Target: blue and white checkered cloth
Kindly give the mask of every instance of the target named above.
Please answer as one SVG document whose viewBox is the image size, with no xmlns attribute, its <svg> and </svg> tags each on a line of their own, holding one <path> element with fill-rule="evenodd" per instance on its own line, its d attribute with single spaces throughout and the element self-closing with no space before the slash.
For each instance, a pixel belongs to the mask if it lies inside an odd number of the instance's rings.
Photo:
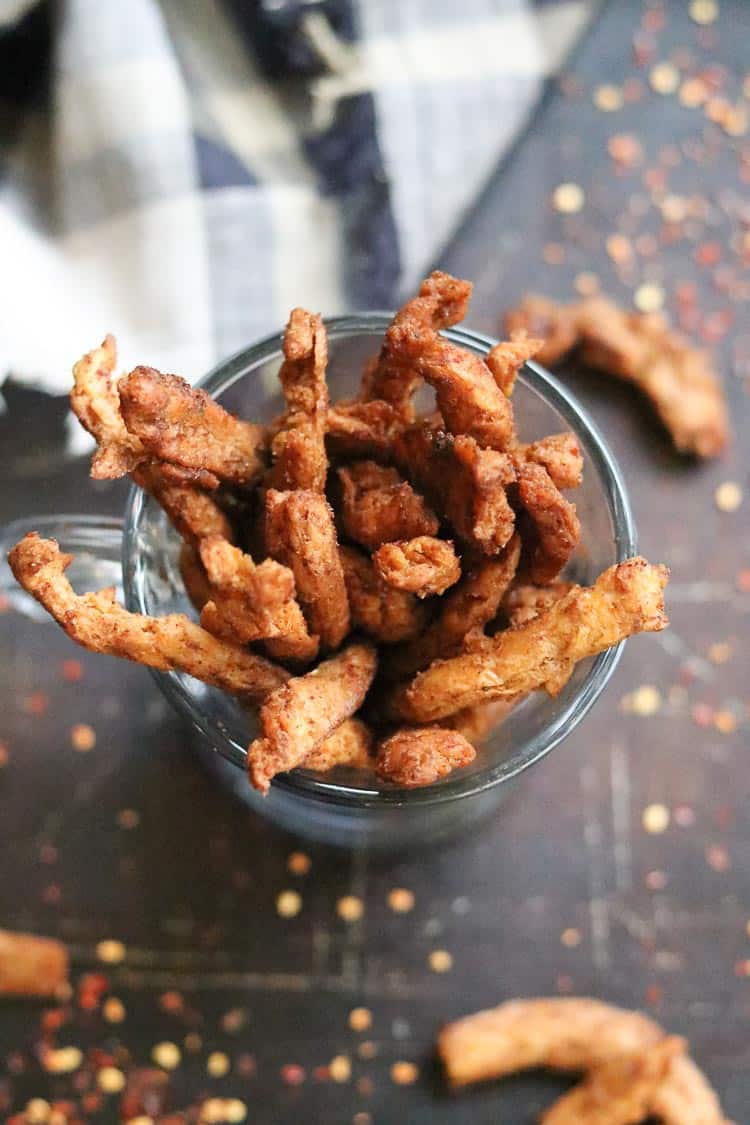
<svg viewBox="0 0 750 1125">
<path fill-rule="evenodd" d="M 70 363 L 110 330 L 117 335 L 123 364 L 145 362 L 195 378 L 222 357 L 285 323 L 290 307 L 302 303 L 327 315 L 353 308 L 392 306 L 438 254 L 530 113 L 547 75 L 556 70 L 590 14 L 591 0 L 460 0 L 63 0 L 0 0 L 0 371 L 55 391 L 68 390 Z"/>
</svg>

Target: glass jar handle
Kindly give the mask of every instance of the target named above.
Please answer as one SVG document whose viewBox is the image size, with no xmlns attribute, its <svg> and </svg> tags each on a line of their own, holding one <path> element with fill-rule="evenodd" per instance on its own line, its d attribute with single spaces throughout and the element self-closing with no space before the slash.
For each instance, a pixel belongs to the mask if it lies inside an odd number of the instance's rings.
<svg viewBox="0 0 750 1125">
<path fill-rule="evenodd" d="M 73 555 L 73 561 L 65 573 L 78 593 L 112 586 L 116 587 L 118 600 L 122 600 L 122 548 L 123 522 L 121 518 L 85 515 L 59 515 L 55 516 L 34 516 L 13 521 L 0 529 L 0 597 L 5 597 L 15 610 L 35 619 L 49 621 L 53 620 L 34 599 L 25 593 L 16 583 L 7 561 L 8 551 L 29 532 L 36 531 L 43 538 L 54 538 L 58 542 L 62 551 Z"/>
</svg>

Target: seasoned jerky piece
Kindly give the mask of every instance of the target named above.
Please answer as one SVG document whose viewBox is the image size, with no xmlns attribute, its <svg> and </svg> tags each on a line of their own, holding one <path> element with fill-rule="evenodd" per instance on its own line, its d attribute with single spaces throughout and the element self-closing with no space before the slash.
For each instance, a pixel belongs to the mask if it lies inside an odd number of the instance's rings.
<svg viewBox="0 0 750 1125">
<path fill-rule="evenodd" d="M 247 487 L 257 480 L 264 467 L 262 453 L 265 442 L 265 431 L 261 426 L 235 418 L 215 402 L 202 390 L 191 388 L 186 381 L 175 375 L 163 374 L 153 368 L 138 366 L 118 383 L 122 414 L 128 431 L 137 436 L 152 457 L 192 469 L 209 471 L 220 479 Z"/>
<path fill-rule="evenodd" d="M 529 444 L 519 444 L 511 451 L 517 465 L 527 462 L 536 463 L 544 468 L 558 489 L 574 488 L 580 485 L 583 471 L 583 458 L 579 442 L 572 432 L 564 432 L 543 438 Z"/>
<path fill-rule="evenodd" d="M 27 933 L 0 930 L 0 995 L 43 996 L 53 996 L 58 988 L 67 981 L 69 965 L 67 949 L 60 941 Z"/>
<path fill-rule="evenodd" d="M 477 746 L 484 742 L 503 721 L 520 700 L 520 699 L 498 699 L 485 704 L 480 704 L 456 713 L 440 721 L 440 725 L 452 730 L 458 731 L 468 741 L 473 745 Z"/>
<path fill-rule="evenodd" d="M 703 457 L 715 457 L 727 446 L 729 438 L 729 423 L 723 388 L 707 354 L 693 347 L 679 334 L 670 329 L 665 319 L 657 314 L 626 313 L 603 298 L 582 302 L 577 313 L 581 346 L 580 357 L 585 364 L 634 383 L 650 399 L 679 451 Z"/>
<path fill-rule="evenodd" d="M 317 655 L 318 639 L 309 634 L 301 609 L 294 596 L 295 586 L 294 577 L 290 569 L 271 559 L 267 559 L 257 565 L 252 558 L 220 537 L 210 537 L 200 543 L 200 555 L 211 585 L 210 599 L 204 606 L 201 615 L 201 625 L 210 632 L 238 644 L 244 644 L 266 639 L 266 647 L 275 659 L 308 662 Z"/>
<path fill-rule="evenodd" d="M 672 1061 L 670 1068 L 653 1094 L 648 1111 L 664 1125 L 733 1125 L 724 1115 L 717 1095 L 693 1060 L 686 1056 L 677 1056 Z"/>
<path fill-rule="evenodd" d="M 396 408 L 388 402 L 377 399 L 365 402 L 342 400 L 330 406 L 327 415 L 326 445 L 332 455 L 340 459 L 368 458 L 387 461 L 390 457 L 390 448 L 395 437 L 404 426 L 402 417 Z"/>
<path fill-rule="evenodd" d="M 464 436 L 457 437 L 419 425 L 407 429 L 397 437 L 393 447 L 394 459 L 402 472 L 413 481 L 448 521 L 457 535 L 486 554 L 495 554 L 507 544 L 514 530 L 515 515 L 508 501 L 506 490 L 516 479 L 516 473 L 511 457 L 507 454 L 480 448 L 472 437 Z"/>
<path fill-rule="evenodd" d="M 283 669 L 237 646 L 217 639 L 183 615 L 175 614 L 154 618 L 128 612 L 116 603 L 113 588 L 78 596 L 63 573 L 73 558 L 62 553 L 56 541 L 42 539 L 35 533 L 29 533 L 9 553 L 9 562 L 16 580 L 43 605 L 74 641 L 91 650 L 121 657 L 166 671 L 179 670 L 231 693 L 261 698 L 285 681 L 288 675 Z"/>
<path fill-rule="evenodd" d="M 508 312 L 504 319 L 504 327 L 507 334 L 511 336 L 522 332 L 544 341 L 535 353 L 535 358 L 544 365 L 552 365 L 561 359 L 577 345 L 579 339 L 578 316 L 578 305 L 567 306 L 536 294 L 527 294 L 517 308 Z"/>
<path fill-rule="evenodd" d="M 416 637 L 425 627 L 428 617 L 427 608 L 421 605 L 415 595 L 395 589 L 387 585 L 377 574 L 372 560 L 354 548 L 342 545 L 340 554 L 351 613 L 353 627 L 360 629 L 382 644 L 396 644 Z"/>
<path fill-rule="evenodd" d="M 614 1058 L 594 1067 L 580 1083 L 556 1101 L 551 1108 L 541 1115 L 540 1125 L 639 1125 L 649 1114 L 655 1093 L 680 1055 L 685 1054 L 686 1042 L 678 1037 L 667 1037 L 655 1045 Z M 681 1120 L 687 1125 L 689 1117 Z"/>
<path fill-rule="evenodd" d="M 193 606 L 199 613 L 212 596 L 211 586 L 197 550 L 191 544 L 184 542 L 181 546 L 179 558 L 179 568 L 187 594 Z"/>
<path fill-rule="evenodd" d="M 150 494 L 165 511 L 171 523 L 187 543 L 197 546 L 204 537 L 219 536 L 232 543 L 234 539 L 234 534 L 229 520 L 221 508 L 210 495 L 196 487 L 172 482 L 161 464 L 145 464 L 134 469 L 131 474 L 134 482 Z"/>
<path fill-rule="evenodd" d="M 392 542 L 383 545 L 373 554 L 373 562 L 377 573 L 387 584 L 395 589 L 416 594 L 420 598 L 442 594 L 460 579 L 461 567 L 452 542 L 428 536 L 421 536 L 412 539 Z"/>
<path fill-rule="evenodd" d="M 426 667 L 439 658 L 447 658 L 460 652 L 465 638 L 470 632 L 481 629 L 496 616 L 502 601 L 516 573 L 520 557 L 521 545 L 519 536 L 515 535 L 498 556 L 483 559 L 468 571 L 457 585 L 440 604 L 438 617 L 422 635 L 393 654 L 383 672 L 393 678 L 407 677 Z"/>
<path fill-rule="evenodd" d="M 363 390 L 363 398 L 384 400 L 394 407 L 407 421 L 413 416 L 412 397 L 422 378 L 393 346 L 391 339 L 407 326 L 413 330 L 429 328 L 435 331 L 455 324 L 464 318 L 472 290 L 471 283 L 457 279 L 446 273 L 435 271 L 421 284 L 418 296 L 409 301 L 400 309 L 386 333 L 377 362 L 366 369 Z"/>
<path fill-rule="evenodd" d="M 496 634 L 489 649 L 436 662 L 405 687 L 395 691 L 391 706 L 392 715 L 409 722 L 430 723 L 477 703 L 524 694 L 551 684 L 555 690 L 572 664 L 611 647 L 634 633 L 662 630 L 667 624 L 662 595 L 669 575 L 666 567 L 652 566 L 641 558 L 634 558 L 605 570 L 592 588 L 575 587 L 548 610 L 522 626 Z"/>
<path fill-rule="evenodd" d="M 328 402 L 326 371 L 328 356 L 326 331 L 320 316 L 315 316 L 298 307 L 292 311 L 284 336 L 284 360 L 279 375 L 287 405 L 287 410 L 271 443 L 272 466 L 266 484 L 279 490 L 306 489 L 322 492 L 325 487 L 327 468 L 325 437 Z"/>
<path fill-rule="evenodd" d="M 414 330 L 409 323 L 389 330 L 390 344 L 394 354 L 434 388 L 438 407 L 447 431 L 455 435 L 467 435 L 475 439 L 479 446 L 504 451 L 514 438 L 514 427 L 512 406 L 508 398 L 499 387 L 483 359 L 467 349 L 459 347 L 428 330 Z"/>
<path fill-rule="evenodd" d="M 507 397 L 511 396 L 519 370 L 527 360 L 536 356 L 543 346 L 544 341 L 540 339 L 529 338 L 522 334 L 510 340 L 498 343 L 490 351 L 485 358 L 485 362 L 499 388 Z"/>
<path fill-rule="evenodd" d="M 300 764 L 342 723 L 359 709 L 374 677 L 377 665 L 377 655 L 373 646 L 354 643 L 303 676 L 292 679 L 265 699 L 259 714 L 262 737 L 255 739 L 248 749 L 248 767 L 251 784 L 262 792 L 267 792 L 273 777 Z"/>
<path fill-rule="evenodd" d="M 474 748 L 459 731 L 436 727 L 403 728 L 383 741 L 378 749 L 375 767 L 376 774 L 382 779 L 407 788 L 414 788 L 430 785 L 474 760 L 476 753 Z"/>
<path fill-rule="evenodd" d="M 70 394 L 71 407 L 83 426 L 96 440 L 98 447 L 92 459 L 91 476 L 95 479 L 111 479 L 123 476 L 148 457 L 138 437 L 129 433 L 121 415 L 115 368 L 117 358 L 115 338 L 108 334 L 100 346 L 83 356 L 73 367 L 74 386 Z"/>
<path fill-rule="evenodd" d="M 396 469 L 382 466 L 373 461 L 359 461 L 337 470 L 341 488 L 340 514 L 342 527 L 348 537 L 373 550 L 385 542 L 435 534 L 439 526 L 438 519 L 423 499 L 400 475 Z"/>
<path fill-rule="evenodd" d="M 546 586 L 539 586 L 523 584 L 512 587 L 508 593 L 504 603 L 504 609 L 512 626 L 524 625 L 551 607 L 573 588 L 574 584 L 562 581 L 558 581 Z"/>
<path fill-rule="evenodd" d="M 449 1024 L 442 1029 L 438 1039 L 438 1051 L 450 1083 L 454 1087 L 497 1078 L 531 1068 L 544 1067 L 565 1071 L 584 1071 L 628 1053 L 653 1047 L 663 1038 L 663 1031 L 656 1023 L 641 1013 L 621 1009 L 593 999 L 568 997 L 508 1001 L 493 1009 L 484 1010 Z"/>
<path fill-rule="evenodd" d="M 361 769 L 372 768 L 372 755 L 373 735 L 367 724 L 357 718 L 351 718 L 342 723 L 332 734 L 305 758 L 301 764 L 304 768 L 320 772 L 326 772 L 338 766 Z"/>
<path fill-rule="evenodd" d="M 531 533 L 525 544 L 524 567 L 532 584 L 545 585 L 554 580 L 566 565 L 576 548 L 580 537 L 580 526 L 575 507 L 560 492 L 543 466 L 528 462 L 518 468 L 518 493 L 520 502 L 525 509 L 531 524 Z"/>
<path fill-rule="evenodd" d="M 269 555 L 291 569 L 295 580 L 297 597 L 302 606 L 311 633 L 318 636 L 322 648 L 336 648 L 350 630 L 350 613 L 332 512 L 323 494 L 305 490 L 286 492 L 268 490 L 265 499 L 265 539 Z"/>
</svg>

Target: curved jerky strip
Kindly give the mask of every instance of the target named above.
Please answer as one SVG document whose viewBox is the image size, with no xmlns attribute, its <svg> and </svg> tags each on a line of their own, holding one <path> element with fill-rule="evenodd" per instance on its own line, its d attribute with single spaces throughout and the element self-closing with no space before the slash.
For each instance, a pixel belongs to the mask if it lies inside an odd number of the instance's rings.
<svg viewBox="0 0 750 1125">
<path fill-rule="evenodd" d="M 376 571 L 386 584 L 395 589 L 415 594 L 420 599 L 434 595 L 441 595 L 461 578 L 461 567 L 452 542 L 425 535 L 406 540 L 384 543 L 373 555 L 373 561 Z"/>
<path fill-rule="evenodd" d="M 411 399 L 422 378 L 393 346 L 393 339 L 405 325 L 413 329 L 430 329 L 434 331 L 456 324 L 464 318 L 473 287 L 469 282 L 461 280 L 441 271 L 435 271 L 421 283 L 418 295 L 403 306 L 395 316 L 386 334 L 377 362 L 366 369 L 363 390 L 363 398 L 384 400 L 394 407 L 405 419 L 410 420 L 413 413 Z"/>
<path fill-rule="evenodd" d="M 115 337 L 107 335 L 100 346 L 83 356 L 73 367 L 74 385 L 70 394 L 70 406 L 83 426 L 95 438 L 98 447 L 92 459 L 91 476 L 95 479 L 115 479 L 127 474 L 148 456 L 138 437 L 129 433 L 122 418 L 115 369 L 117 358 Z"/>
<path fill-rule="evenodd" d="M 540 1125 L 638 1125 L 649 1116 L 655 1094 L 677 1060 L 686 1050 L 686 1040 L 671 1036 L 646 1049 L 627 1053 L 607 1061 L 591 1069 L 583 1080 L 555 1102 L 540 1118 Z M 684 1125 L 689 1125 L 690 1115 L 681 1119 Z"/>
<path fill-rule="evenodd" d="M 495 617 L 517 570 L 521 551 L 520 537 L 516 534 L 498 556 L 483 559 L 465 573 L 460 582 L 440 603 L 437 618 L 422 635 L 392 655 L 384 671 L 390 678 L 403 678 L 421 670 L 437 659 L 454 656 L 460 651 L 465 638 L 472 630 L 480 630 Z"/>
<path fill-rule="evenodd" d="M 669 328 L 666 320 L 659 314 L 627 313 L 602 297 L 582 302 L 577 311 L 578 330 L 581 341 L 580 359 L 586 364 L 633 383 L 649 398 L 679 451 L 706 458 L 716 456 L 724 450 L 729 440 L 729 425 L 727 407 L 722 385 L 707 353 L 691 346 L 684 337 Z"/>
<path fill-rule="evenodd" d="M 444 421 L 445 429 L 454 435 L 469 435 L 482 447 L 504 451 L 514 439 L 514 422 L 511 402 L 499 387 L 484 360 L 472 351 L 458 346 L 428 330 L 416 329 L 407 323 L 389 330 L 390 345 L 394 355 L 402 357 L 403 364 L 423 378 L 435 391 L 437 406 Z"/>
<path fill-rule="evenodd" d="M 340 459 L 365 458 L 386 461 L 390 460 L 390 448 L 395 437 L 404 427 L 403 418 L 394 406 L 382 400 L 373 400 L 365 402 L 342 400 L 330 406 L 327 413 L 326 445 L 332 455 Z"/>
<path fill-rule="evenodd" d="M 353 627 L 360 629 L 382 644 L 396 644 L 416 637 L 425 627 L 428 617 L 427 608 L 421 605 L 414 595 L 394 589 L 386 584 L 377 574 L 372 560 L 355 548 L 341 545 L 340 554 L 351 613 Z"/>
<path fill-rule="evenodd" d="M 366 723 L 354 716 L 344 722 L 322 743 L 305 758 L 301 764 L 303 768 L 320 772 L 326 772 L 338 766 L 360 769 L 370 769 L 373 764 L 371 755 L 373 743 L 373 735 Z"/>
<path fill-rule="evenodd" d="M 212 536 L 218 536 L 230 542 L 234 542 L 234 533 L 230 522 L 223 510 L 209 494 L 193 486 L 171 482 L 163 464 L 153 463 L 140 466 L 131 471 L 132 480 L 151 495 L 164 510 L 172 524 L 185 541 L 196 547 L 202 539 Z"/>
<path fill-rule="evenodd" d="M 341 487 L 340 519 L 343 529 L 348 537 L 371 550 L 378 548 L 382 543 L 425 535 L 436 535 L 440 522 L 425 501 L 394 468 L 382 466 L 373 461 L 359 461 L 338 469 L 337 473 Z"/>
<path fill-rule="evenodd" d="M 464 708 L 498 698 L 509 698 L 551 685 L 555 691 L 574 663 L 611 647 L 634 633 L 664 629 L 667 624 L 662 595 L 669 573 L 666 567 L 649 565 L 645 559 L 636 557 L 605 570 L 592 588 L 575 587 L 557 603 L 525 625 L 498 633 L 482 651 L 437 661 L 408 685 L 393 692 L 390 712 L 399 719 L 419 723 L 431 723 Z"/>
<path fill-rule="evenodd" d="M 267 559 L 256 565 L 252 557 L 220 537 L 210 537 L 200 543 L 200 553 L 211 587 L 211 594 L 201 613 L 201 625 L 210 632 L 238 644 L 246 644 L 265 639 L 267 649 L 274 659 L 306 662 L 315 658 L 318 650 L 318 638 L 310 635 L 301 609 L 294 596 L 295 586 L 294 577 L 290 569 L 271 559 Z"/>
<path fill-rule="evenodd" d="M 643 1013 L 625 1010 L 593 999 L 565 997 L 508 1001 L 493 1009 L 484 1010 L 449 1024 L 441 1030 L 438 1040 L 438 1052 L 451 1085 L 455 1087 L 501 1077 L 528 1069 L 543 1067 L 564 1071 L 584 1071 L 631 1052 L 654 1047 L 663 1037 L 663 1030 Z"/>
<path fill-rule="evenodd" d="M 512 394 L 518 373 L 527 360 L 537 355 L 544 344 L 541 339 L 529 338 L 522 334 L 510 340 L 501 342 L 495 345 L 485 357 L 485 362 L 491 373 L 499 389 L 509 398 Z"/>
<path fill-rule="evenodd" d="M 554 484 L 546 469 L 534 463 L 525 463 L 518 468 L 518 494 L 521 505 L 525 508 L 530 524 L 530 534 L 525 538 L 523 567 L 532 583 L 542 585 L 552 582 L 563 569 L 573 554 L 579 542 L 581 529 L 574 505 L 568 501 Z"/>
<path fill-rule="evenodd" d="M 248 749 L 248 768 L 251 784 L 262 792 L 267 792 L 273 777 L 299 765 L 329 737 L 337 727 L 359 709 L 372 682 L 377 668 L 377 655 L 374 646 L 356 643 L 350 645 L 335 656 L 323 662 L 306 675 L 294 678 L 270 694 L 261 705 L 259 718 L 262 735 L 251 743 Z"/>
<path fill-rule="evenodd" d="M 73 558 L 61 552 L 56 541 L 43 539 L 31 532 L 9 552 L 9 563 L 17 581 L 43 605 L 75 642 L 90 650 L 121 657 L 165 671 L 183 671 L 207 683 L 232 693 L 262 698 L 289 678 L 285 670 L 242 648 L 217 639 L 183 615 L 175 614 L 154 618 L 128 612 L 117 603 L 112 589 L 78 596 L 63 573 Z"/>
<path fill-rule="evenodd" d="M 528 444 L 519 444 L 511 451 L 517 466 L 530 462 L 540 465 L 545 469 L 558 489 L 568 489 L 577 487 L 581 484 L 583 469 L 583 455 L 577 438 L 571 431 L 548 436 Z"/>
<path fill-rule="evenodd" d="M 664 1125 L 733 1125 L 723 1114 L 718 1096 L 694 1061 L 686 1056 L 677 1056 L 652 1097 L 648 1111 Z"/>
<path fill-rule="evenodd" d="M 428 786 L 445 777 L 456 769 L 461 768 L 471 763 L 476 757 L 476 750 L 459 731 L 435 726 L 433 727 L 403 728 L 383 741 L 378 748 L 375 771 L 379 778 L 407 788 Z"/>
<path fill-rule="evenodd" d="M 266 479 L 266 484 L 279 490 L 308 489 L 320 492 L 324 491 L 328 465 L 325 447 L 325 436 L 328 405 L 328 390 L 326 382 L 326 370 L 328 359 L 327 334 L 322 319 L 300 308 L 292 310 L 284 335 L 284 359 L 279 375 L 287 405 L 287 409 L 271 442 L 272 467 Z"/>
<path fill-rule="evenodd" d="M 118 383 L 122 414 L 128 431 L 138 437 L 152 458 L 167 461 L 192 470 L 207 470 L 221 480 L 248 487 L 257 480 L 264 468 L 263 452 L 266 436 L 264 427 L 233 417 L 202 390 L 193 388 L 179 376 L 162 373 L 153 368 L 138 366 Z"/>
<path fill-rule="evenodd" d="M 394 460 L 404 474 L 411 479 L 444 516 L 459 537 L 485 554 L 495 554 L 505 546 L 512 536 L 515 523 L 515 514 L 508 500 L 506 490 L 516 479 L 516 471 L 509 454 L 480 448 L 474 439 L 465 435 L 456 437 L 420 424 L 403 431 L 396 439 L 393 448 Z"/>
<path fill-rule="evenodd" d="M 267 550 L 270 556 L 291 569 L 294 575 L 297 597 L 303 609 L 311 633 L 318 636 L 323 648 L 337 648 L 350 629 L 350 611 L 332 512 L 324 496 L 320 493 L 304 490 L 281 492 L 271 489 L 265 495 L 264 532 Z"/>
</svg>

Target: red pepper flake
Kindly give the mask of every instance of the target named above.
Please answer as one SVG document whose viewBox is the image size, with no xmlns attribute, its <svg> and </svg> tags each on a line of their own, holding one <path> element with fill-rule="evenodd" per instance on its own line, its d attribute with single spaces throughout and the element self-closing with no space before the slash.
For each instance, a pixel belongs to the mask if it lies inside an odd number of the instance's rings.
<svg viewBox="0 0 750 1125">
<path fill-rule="evenodd" d="M 244 1052 L 237 1056 L 235 1064 L 235 1069 L 238 1075 L 245 1078 L 250 1078 L 255 1076 L 257 1072 L 257 1064 L 254 1056 L 248 1052 Z"/>
<path fill-rule="evenodd" d="M 102 973 L 86 973 L 80 979 L 78 986 L 78 1003 L 80 1008 L 85 1011 L 93 1011 L 97 1009 L 102 996 L 109 989 L 109 981 Z"/>
<path fill-rule="evenodd" d="M 724 338 L 731 327 L 734 319 L 734 315 L 731 310 L 725 310 L 713 313 L 708 316 L 704 323 L 701 335 L 703 340 L 707 343 L 714 343 L 719 341 Z"/>
<path fill-rule="evenodd" d="M 643 149 L 636 137 L 631 134 L 619 133 L 610 137 L 607 143 L 607 149 L 610 156 L 617 164 L 631 169 L 643 161 Z"/>
<path fill-rule="evenodd" d="M 722 254 L 722 248 L 720 242 L 704 242 L 695 249 L 694 258 L 697 264 L 703 266 L 711 266 L 715 265 L 720 261 Z"/>
<path fill-rule="evenodd" d="M 164 1011 L 170 1014 L 178 1014 L 183 1012 L 184 1008 L 184 998 L 181 993 L 175 990 L 171 990 L 162 994 L 159 998 L 159 1007 Z"/>
<path fill-rule="evenodd" d="M 681 305 L 692 305 L 698 302 L 698 286 L 693 282 L 687 281 L 683 281 L 678 283 L 675 287 L 674 293 L 676 302 Z"/>
<path fill-rule="evenodd" d="M 0 613 L 4 613 L 8 611 L 10 607 L 10 602 L 8 597 L 4 594 L 0 594 Z"/>
<path fill-rule="evenodd" d="M 729 854 L 725 848 L 719 845 L 710 845 L 705 852 L 706 863 L 715 871 L 721 873 L 728 871 L 731 867 L 731 860 Z"/>
<path fill-rule="evenodd" d="M 735 964 L 735 975 L 739 977 L 750 977 L 750 960 L 739 960 Z"/>
<path fill-rule="evenodd" d="M 295 1087 L 302 1085 L 305 1081 L 306 1075 L 304 1068 L 296 1064 L 290 1063 L 284 1065 L 281 1069 L 280 1074 L 281 1078 L 285 1085 Z"/>
<path fill-rule="evenodd" d="M 652 984 L 647 987 L 645 994 L 645 1001 L 647 1005 L 652 1008 L 659 1008 L 663 1002 L 664 996 L 664 990 L 659 984 Z"/>
<path fill-rule="evenodd" d="M 10 752 L 7 743 L 1 740 L 0 741 L 0 768 L 6 767 L 10 759 Z"/>
<path fill-rule="evenodd" d="M 561 265 L 564 261 L 565 255 L 563 246 L 558 243 L 548 243 L 543 247 L 542 254 L 543 260 L 550 265 Z"/>
<path fill-rule="evenodd" d="M 50 884 L 43 889 L 42 894 L 42 901 L 48 905 L 58 905 L 62 898 L 61 888 L 55 884 Z"/>
<path fill-rule="evenodd" d="M 695 703 L 691 709 L 691 713 L 694 723 L 700 727 L 705 728 L 711 726 L 713 722 L 714 710 L 708 703 L 702 702 Z"/>
<path fill-rule="evenodd" d="M 83 676 L 83 667 L 81 661 L 74 659 L 67 659 L 62 662 L 62 675 L 65 680 L 71 682 L 77 682 L 81 680 Z"/>
<path fill-rule="evenodd" d="M 49 698 L 42 690 L 31 694 L 24 699 L 22 705 L 23 709 L 27 714 L 36 715 L 41 715 L 45 713 L 49 706 Z"/>
</svg>

